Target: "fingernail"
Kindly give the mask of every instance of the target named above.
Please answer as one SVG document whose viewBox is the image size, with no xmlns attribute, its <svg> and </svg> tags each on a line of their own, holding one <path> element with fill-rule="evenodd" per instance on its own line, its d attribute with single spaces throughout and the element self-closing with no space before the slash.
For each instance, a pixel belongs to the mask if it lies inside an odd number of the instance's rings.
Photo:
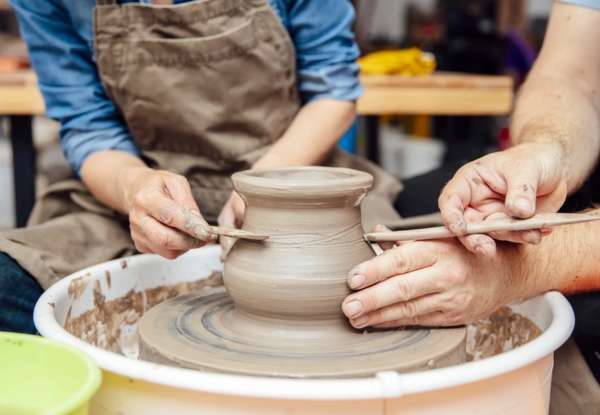
<svg viewBox="0 0 600 415">
<path fill-rule="evenodd" d="M 484 249 L 479 245 L 478 245 L 474 247 L 474 250 L 478 253 L 482 255 L 486 255 L 486 253 Z"/>
<path fill-rule="evenodd" d="M 529 200 L 522 198 L 518 198 L 513 202 L 512 207 L 522 212 L 529 212 L 532 210 L 532 206 Z"/>
<path fill-rule="evenodd" d="M 352 317 L 356 316 L 362 312 L 363 308 L 362 304 L 358 301 L 352 301 L 346 305 L 345 312 L 345 313 L 348 317 Z"/>
<path fill-rule="evenodd" d="M 194 227 L 194 234 L 200 239 L 204 240 L 208 238 L 210 234 L 209 230 L 207 226 L 203 224 L 199 224 Z"/>
<path fill-rule="evenodd" d="M 538 237 L 536 232 L 532 232 L 530 231 L 528 232 L 524 232 L 522 235 L 523 240 L 528 243 L 536 245 L 540 243 L 539 237 Z"/>
<path fill-rule="evenodd" d="M 367 321 L 368 323 L 369 318 L 366 314 L 365 316 L 362 316 L 355 319 L 353 319 L 354 326 L 360 328 L 361 328 L 366 325 Z"/>
<path fill-rule="evenodd" d="M 362 287 L 366 282 L 366 278 L 362 275 L 354 275 L 350 280 L 349 284 L 350 288 L 354 289 L 358 289 Z"/>
<path fill-rule="evenodd" d="M 365 273 L 365 269 L 364 271 L 365 266 L 364 263 L 362 264 L 360 264 L 353 268 L 348 274 L 350 279 L 354 276 L 357 275 L 364 275 Z"/>
<path fill-rule="evenodd" d="M 201 217 L 201 215 L 199 211 L 194 210 L 190 210 L 190 213 L 194 214 L 196 216 Z"/>
<path fill-rule="evenodd" d="M 449 226 L 453 233 L 457 234 L 461 234 L 464 233 L 464 224 L 460 216 L 456 213 L 452 213 L 449 217 Z"/>
<path fill-rule="evenodd" d="M 392 249 L 395 246 L 394 243 L 390 242 L 379 242 L 379 245 L 382 250 L 385 251 Z"/>
</svg>

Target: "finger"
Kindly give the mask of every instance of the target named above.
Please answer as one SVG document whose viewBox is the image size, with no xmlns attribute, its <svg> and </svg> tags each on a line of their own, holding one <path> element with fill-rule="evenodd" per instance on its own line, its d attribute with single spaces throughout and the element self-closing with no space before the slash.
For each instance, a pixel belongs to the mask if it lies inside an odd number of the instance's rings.
<svg viewBox="0 0 600 415">
<path fill-rule="evenodd" d="M 140 244 L 136 242 L 135 242 L 135 246 L 137 251 L 140 253 L 154 253 L 145 245 Z"/>
<path fill-rule="evenodd" d="M 174 175 L 165 179 L 165 190 L 168 196 L 179 205 L 191 211 L 200 212 L 200 210 L 191 192 L 191 188 L 188 181 L 184 176 Z"/>
<path fill-rule="evenodd" d="M 462 235 L 466 232 L 467 224 L 464 214 L 465 208 L 469 205 L 471 198 L 471 189 L 466 179 L 459 177 L 455 177 L 444 188 L 438 200 L 438 206 L 439 206 L 444 224 L 456 235 Z"/>
<path fill-rule="evenodd" d="M 134 240 L 137 249 L 140 253 L 157 254 L 167 259 L 175 259 L 180 256 L 187 252 L 189 250 L 170 250 L 161 248 L 156 246 L 152 244 L 146 236 L 140 232 L 132 230 L 132 237 Z"/>
<path fill-rule="evenodd" d="M 539 172 L 534 168 L 526 169 L 521 169 L 517 172 L 509 171 L 504 174 L 507 185 L 506 203 L 506 208 L 511 216 L 522 218 L 529 218 L 536 212 L 536 201 L 540 176 Z"/>
<path fill-rule="evenodd" d="M 226 203 L 218 217 L 218 223 L 221 227 L 234 229 L 238 227 L 236 227 L 236 216 L 233 208 L 232 201 L 231 197 Z M 232 246 L 234 242 L 234 238 L 230 238 L 223 236 L 219 237 L 219 242 L 222 248 L 222 256 L 223 262 Z"/>
<path fill-rule="evenodd" d="M 408 319 L 413 318 L 431 313 L 440 309 L 440 306 L 435 298 L 440 297 L 434 294 L 430 294 L 407 301 L 396 303 L 380 309 L 377 309 L 359 317 L 350 319 L 350 323 L 356 328 L 363 328 L 369 326 L 375 326 L 403 319 Z"/>
<path fill-rule="evenodd" d="M 546 195 L 538 197 L 537 200 L 536 213 L 540 213 L 544 212 L 555 213 L 561 208 L 565 201 L 568 193 L 568 189 L 566 180 L 561 180 L 558 185 L 553 191 Z"/>
<path fill-rule="evenodd" d="M 384 281 L 365 289 L 350 295 L 345 299 L 342 305 L 342 310 L 347 317 L 356 319 L 369 313 L 397 303 L 405 302 L 435 292 L 440 289 L 441 279 L 435 277 L 440 273 L 434 269 L 431 267 L 415 271 L 405 275 L 399 275 Z"/>
<path fill-rule="evenodd" d="M 373 285 L 390 277 L 403 274 L 433 265 L 436 261 L 436 257 L 430 249 L 426 248 L 428 245 L 421 243 L 405 243 L 397 248 L 390 250 L 363 263 L 354 268 L 348 275 L 348 284 L 350 288 L 355 290 L 364 288 Z"/>
<path fill-rule="evenodd" d="M 216 236 L 210 233 L 210 228 L 199 212 L 180 205 L 174 200 L 159 192 L 154 192 L 146 195 L 146 198 L 141 205 L 146 211 L 152 217 L 168 227 L 180 230 L 195 238 L 208 242 L 212 242 L 216 240 Z"/>
<path fill-rule="evenodd" d="M 225 262 L 227 258 L 237 239 L 235 238 L 223 237 L 222 235 L 221 240 L 222 252 L 220 258 L 221 262 Z"/>
<path fill-rule="evenodd" d="M 217 220 L 219 226 L 227 228 L 235 228 L 236 223 L 236 217 L 233 206 L 232 198 L 230 197 L 223 207 L 219 215 Z"/>
<path fill-rule="evenodd" d="M 176 229 L 168 227 L 150 216 L 145 216 L 140 222 L 140 226 L 132 226 L 135 230 L 140 232 L 146 237 L 148 241 L 147 245 L 152 249 L 171 250 L 179 250 L 186 251 L 190 249 L 194 249 L 206 245 L 206 242 L 193 237 Z"/>
<path fill-rule="evenodd" d="M 378 241 L 377 244 L 383 251 L 394 248 L 395 246 L 399 246 L 403 243 L 399 241 L 396 242 Z M 379 224 L 375 226 L 374 231 L 375 233 L 384 232 L 391 232 L 391 230 L 384 225 Z"/>
<path fill-rule="evenodd" d="M 235 228 L 239 229 L 243 226 L 245 207 L 245 203 L 241 197 L 235 191 L 232 195 L 231 206 L 232 204 L 232 209 L 235 220 L 234 225 L 235 223 Z"/>
<path fill-rule="evenodd" d="M 477 254 L 483 255 L 490 258 L 496 256 L 496 245 L 494 241 L 490 236 L 483 234 L 473 234 L 458 238 L 461 243 L 470 251 Z"/>
<path fill-rule="evenodd" d="M 497 240 L 506 241 L 516 243 L 530 244 L 537 245 L 541 240 L 541 231 L 538 229 L 530 229 L 532 230 L 517 231 L 495 232 L 490 232 L 489 236 Z M 486 220 L 497 219 L 502 218 L 507 216 L 502 212 L 496 212 L 486 217 Z"/>
<path fill-rule="evenodd" d="M 531 230 L 518 231 L 496 232 L 492 232 L 488 235 L 497 240 L 506 241 L 515 243 L 536 245 L 540 243 L 542 236 L 541 230 L 537 229 L 533 229 Z"/>
</svg>

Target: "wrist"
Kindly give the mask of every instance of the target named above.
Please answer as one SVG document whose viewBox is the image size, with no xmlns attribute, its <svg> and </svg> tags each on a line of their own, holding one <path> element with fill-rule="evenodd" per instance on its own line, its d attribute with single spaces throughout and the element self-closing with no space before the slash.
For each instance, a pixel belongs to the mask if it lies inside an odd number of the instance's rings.
<svg viewBox="0 0 600 415">
<path fill-rule="evenodd" d="M 120 195 L 120 204 L 124 212 L 129 213 L 135 196 L 135 183 L 141 176 L 153 170 L 148 167 L 142 166 L 125 166 L 120 168 L 116 176 L 116 183 L 119 195 Z"/>
</svg>

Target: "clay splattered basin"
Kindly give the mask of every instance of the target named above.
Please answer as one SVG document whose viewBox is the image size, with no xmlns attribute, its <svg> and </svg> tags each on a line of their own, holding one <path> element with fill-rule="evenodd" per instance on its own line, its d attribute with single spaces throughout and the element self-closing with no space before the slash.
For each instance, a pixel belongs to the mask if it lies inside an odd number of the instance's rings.
<svg viewBox="0 0 600 415">
<path fill-rule="evenodd" d="M 308 380 L 228 375 L 187 370 L 137 360 L 136 326 L 141 315 L 154 304 L 172 296 L 218 283 L 221 266 L 219 261 L 220 247 L 210 246 L 187 254 L 174 261 L 167 261 L 157 256 L 143 255 L 98 265 L 61 280 L 42 296 L 35 309 L 35 324 L 42 335 L 74 346 L 87 353 L 103 370 L 103 381 L 100 389 L 91 401 L 90 413 L 94 415 L 125 415 L 174 413 L 184 415 L 201 413 L 214 414 L 391 414 L 416 415 L 429 414 L 462 415 L 468 413 L 497 414 L 504 413 L 530 415 L 547 414 L 554 352 L 570 335 L 575 320 L 567 300 L 559 293 L 550 293 L 511 308 L 530 319 L 544 332 L 539 337 L 516 349 L 484 359 L 452 367 L 401 375 L 395 372 L 380 372 L 373 377 L 337 380 Z"/>
</svg>

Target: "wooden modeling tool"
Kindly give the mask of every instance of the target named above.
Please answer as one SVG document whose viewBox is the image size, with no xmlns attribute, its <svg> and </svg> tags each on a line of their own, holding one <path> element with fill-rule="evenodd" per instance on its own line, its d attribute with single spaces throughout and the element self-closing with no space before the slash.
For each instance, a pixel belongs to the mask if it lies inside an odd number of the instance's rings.
<svg viewBox="0 0 600 415">
<path fill-rule="evenodd" d="M 515 231 L 519 231 L 579 223 L 598 220 L 600 217 L 592 215 L 584 214 L 552 213 L 544 213 L 535 215 L 527 219 L 520 219 L 512 217 L 508 217 L 477 222 L 468 223 L 465 235 L 476 234 L 486 234 L 492 232 Z M 427 240 L 453 237 L 455 236 L 449 229 L 444 226 L 429 228 L 390 232 L 369 233 L 364 235 L 365 240 L 370 242 L 381 241 L 386 241 L 390 242 L 399 241 Z"/>
<path fill-rule="evenodd" d="M 262 241 L 267 239 L 270 237 L 266 235 L 254 234 L 254 233 L 238 229 L 223 228 L 216 226 L 211 226 L 210 231 L 212 234 L 241 239 Z"/>
</svg>

